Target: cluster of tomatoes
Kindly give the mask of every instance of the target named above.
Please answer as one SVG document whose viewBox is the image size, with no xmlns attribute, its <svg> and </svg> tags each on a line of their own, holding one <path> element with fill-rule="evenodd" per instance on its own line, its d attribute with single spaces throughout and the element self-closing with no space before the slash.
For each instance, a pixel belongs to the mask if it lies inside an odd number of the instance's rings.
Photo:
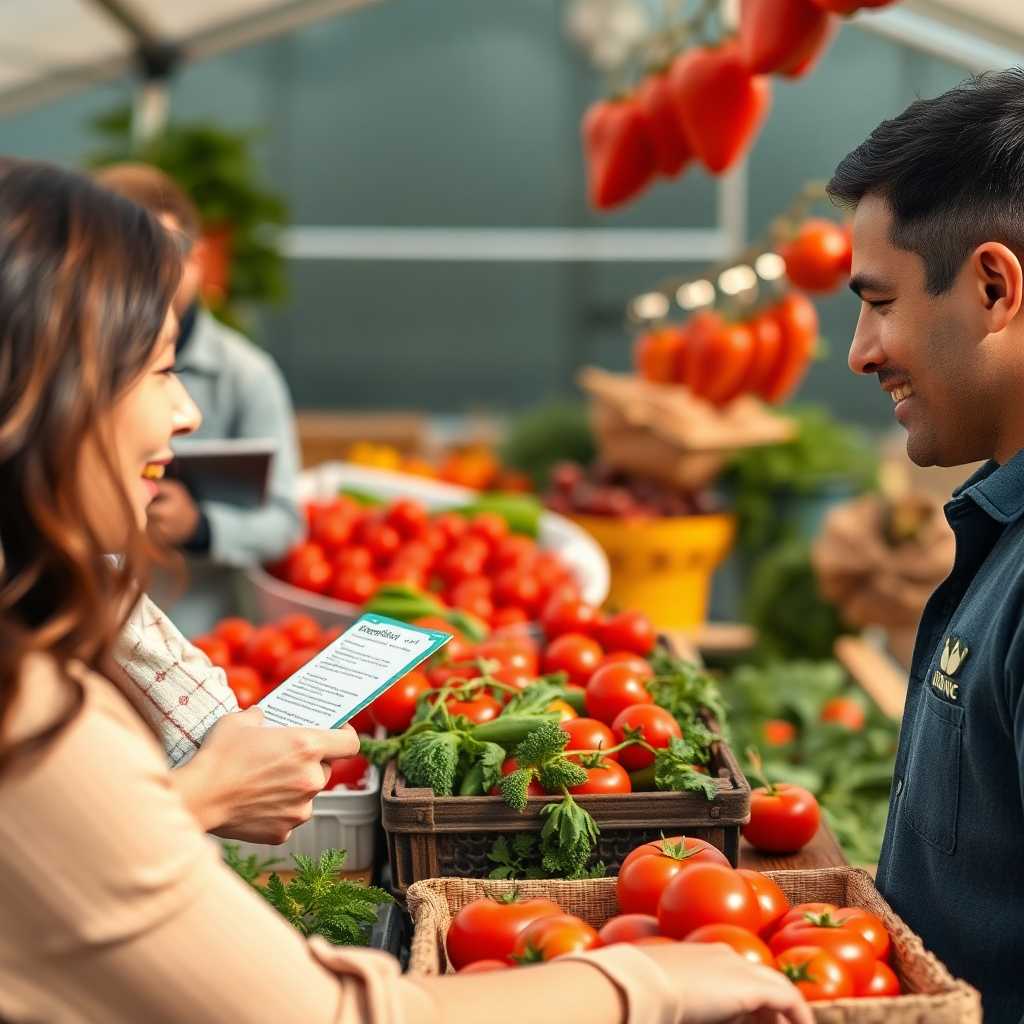
<svg viewBox="0 0 1024 1024">
<path fill-rule="evenodd" d="M 466 905 L 454 917 L 446 935 L 447 956 L 457 971 L 481 972 L 546 961 L 601 946 L 622 943 L 642 945 L 680 941 L 727 944 L 747 960 L 785 972 L 810 1001 L 899 995 L 901 986 L 890 965 L 891 939 L 882 919 L 863 908 L 811 902 L 792 906 L 774 879 L 753 870 L 733 869 L 721 851 L 702 840 L 680 836 L 642 845 L 631 852 L 622 864 L 615 887 L 620 912 L 598 929 L 547 899 L 518 899 L 513 893 L 502 900 L 480 899 Z"/>
<path fill-rule="evenodd" d="M 894 0 L 742 0 L 738 36 L 714 45 L 697 46 L 680 53 L 668 66 L 650 74 L 627 95 L 594 103 L 583 115 L 582 130 L 591 205 L 598 210 L 610 210 L 638 196 L 658 177 L 674 178 L 696 158 L 713 174 L 721 174 L 735 164 L 749 148 L 768 111 L 771 98 L 769 72 L 795 79 L 807 73 L 822 55 L 833 33 L 837 14 L 848 14 L 859 7 L 882 7 Z"/>
<path fill-rule="evenodd" d="M 498 627 L 531 620 L 555 591 L 576 588 L 570 571 L 558 554 L 541 549 L 532 538 L 511 533 L 507 521 L 497 513 L 483 512 L 469 518 L 451 511 L 431 515 L 421 502 L 402 498 L 386 506 L 366 507 L 343 495 L 328 501 L 307 505 L 308 538 L 269 570 L 294 586 L 360 606 L 370 600 L 382 584 L 403 584 L 431 594 L 449 606 L 466 611 L 487 624 Z"/>
<path fill-rule="evenodd" d="M 744 394 L 752 394 L 775 404 L 785 399 L 801 381 L 815 349 L 818 335 L 818 315 L 812 302 L 800 292 L 790 291 L 782 299 L 764 308 L 745 321 L 733 321 L 713 310 L 701 310 L 681 324 L 667 324 L 638 337 L 633 358 L 639 374 L 650 382 L 685 385 L 694 395 L 721 406 Z"/>
</svg>

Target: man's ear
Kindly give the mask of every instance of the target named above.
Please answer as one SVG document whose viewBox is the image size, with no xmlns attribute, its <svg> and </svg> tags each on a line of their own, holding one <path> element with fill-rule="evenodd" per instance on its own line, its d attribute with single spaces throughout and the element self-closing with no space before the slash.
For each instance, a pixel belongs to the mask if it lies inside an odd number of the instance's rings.
<svg viewBox="0 0 1024 1024">
<path fill-rule="evenodd" d="M 1024 273 L 1020 261 L 1011 249 L 999 242 L 984 242 L 976 248 L 969 259 L 974 275 L 974 283 L 983 319 L 988 333 L 996 333 L 1006 328 L 1017 317 L 1024 299 Z"/>
</svg>

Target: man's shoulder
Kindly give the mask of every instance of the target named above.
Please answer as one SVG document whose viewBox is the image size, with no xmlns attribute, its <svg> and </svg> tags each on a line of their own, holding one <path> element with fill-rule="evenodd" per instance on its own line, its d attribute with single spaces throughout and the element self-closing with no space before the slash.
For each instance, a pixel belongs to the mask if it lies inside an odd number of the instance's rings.
<svg viewBox="0 0 1024 1024">
<path fill-rule="evenodd" d="M 222 370 L 242 377 L 266 375 L 268 372 L 280 378 L 282 372 L 273 357 L 237 330 L 219 321 L 205 309 L 200 314 L 200 327 L 209 345 L 216 348 L 218 356 L 218 362 Z"/>
</svg>

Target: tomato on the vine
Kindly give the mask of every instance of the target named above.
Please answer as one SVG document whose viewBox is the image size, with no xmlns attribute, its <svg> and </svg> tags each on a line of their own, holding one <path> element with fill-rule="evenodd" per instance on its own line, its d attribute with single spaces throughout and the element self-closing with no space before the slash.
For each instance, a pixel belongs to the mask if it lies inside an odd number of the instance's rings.
<svg viewBox="0 0 1024 1024">
<path fill-rule="evenodd" d="M 656 383 L 672 383 L 682 381 L 688 340 L 688 328 L 684 325 L 671 325 L 649 331 L 638 338 L 634 347 L 634 362 L 640 375 L 646 380 Z"/>
<path fill-rule="evenodd" d="M 802 73 L 818 58 L 829 38 L 830 19 L 828 13 L 808 0 L 741 0 L 739 42 L 744 61 L 751 71 L 759 74 L 777 72 L 795 74 Z"/>
<path fill-rule="evenodd" d="M 606 750 L 612 748 L 616 743 L 611 728 L 595 718 L 577 717 L 570 720 L 560 722 L 560 728 L 570 736 L 569 741 L 566 748 L 567 752 L 574 750 Z M 619 753 L 604 755 L 608 759 L 619 761 Z"/>
<path fill-rule="evenodd" d="M 586 685 L 585 704 L 588 714 L 608 724 L 612 723 L 619 713 L 636 704 L 653 704 L 653 699 L 646 687 L 644 676 L 627 663 L 616 663 L 597 668 Z"/>
<path fill-rule="evenodd" d="M 816 309 L 807 297 L 799 292 L 791 291 L 769 311 L 779 324 L 782 335 L 780 358 L 760 395 L 768 402 L 780 402 L 790 394 L 803 377 L 817 342 L 819 323 Z"/>
<path fill-rule="evenodd" d="M 448 956 L 453 966 L 459 971 L 476 960 L 498 960 L 512 964 L 511 956 L 520 932 L 540 917 L 563 914 L 561 908 L 556 902 L 545 899 L 518 899 L 513 893 L 501 900 L 481 899 L 471 902 L 457 912 L 447 932 L 446 945 Z"/>
<path fill-rule="evenodd" d="M 818 947 L 803 946 L 791 948 L 779 954 L 776 959 L 777 968 L 793 982 L 808 1002 L 832 1000 L 854 996 L 854 987 L 848 971 L 831 953 Z"/>
<path fill-rule="evenodd" d="M 592 207 L 599 210 L 611 209 L 638 195 L 652 180 L 656 172 L 656 156 L 653 142 L 649 134 L 646 114 L 633 97 L 601 100 L 590 105 L 584 113 L 581 127 L 588 179 L 588 197 Z"/>
<path fill-rule="evenodd" d="M 768 947 L 753 931 L 737 925 L 724 923 L 713 923 L 699 927 L 685 937 L 685 941 L 701 943 L 723 943 L 729 946 L 739 955 L 753 963 L 772 968 L 775 966 L 775 959 Z"/>
<path fill-rule="evenodd" d="M 450 715 L 466 717 L 473 725 L 479 725 L 497 718 L 501 712 L 502 704 L 487 693 L 481 693 L 467 700 L 459 700 L 455 696 L 447 698 L 445 706 Z"/>
<path fill-rule="evenodd" d="M 658 904 L 657 914 L 662 933 L 674 938 L 682 939 L 705 924 L 734 924 L 754 932 L 758 929 L 761 919 L 761 909 L 756 895 L 744 878 L 736 873 L 731 867 L 715 863 L 695 863 L 675 875 L 665 887 Z M 636 862 L 642 866 L 646 858 Z"/>
<path fill-rule="evenodd" d="M 602 945 L 606 946 L 623 943 L 634 943 L 639 939 L 647 938 L 659 935 L 659 928 L 657 918 L 649 914 L 620 914 L 609 919 L 599 930 L 598 934 Z"/>
<path fill-rule="evenodd" d="M 754 789 L 751 796 L 750 821 L 742 829 L 743 836 L 757 849 L 765 852 L 784 853 L 796 852 L 812 840 L 817 833 L 820 823 L 820 808 L 814 795 L 804 788 L 780 782 L 770 788 L 760 787 Z"/>
<path fill-rule="evenodd" d="M 620 910 L 625 913 L 637 913 L 656 914 L 660 898 L 669 882 L 681 872 L 702 863 L 710 863 L 728 867 L 728 859 L 718 850 L 703 840 L 689 837 L 674 837 L 642 845 L 631 852 L 621 864 L 616 885 L 616 891 Z"/>
<path fill-rule="evenodd" d="M 599 665 L 604 653 L 599 644 L 588 636 L 577 633 L 566 633 L 550 643 L 544 653 L 543 668 L 545 673 L 566 672 L 569 682 L 586 685 Z"/>
<path fill-rule="evenodd" d="M 587 782 L 569 788 L 569 792 L 575 795 L 593 795 L 626 794 L 632 792 L 632 786 L 629 775 L 618 762 L 598 755 L 570 755 L 568 759 L 583 766 L 587 774 Z"/>
<path fill-rule="evenodd" d="M 617 744 L 634 735 L 656 749 L 668 748 L 672 738 L 682 738 L 682 732 L 677 721 L 669 711 L 649 703 L 629 706 L 617 715 L 612 724 L 613 733 Z M 625 747 L 619 754 L 619 760 L 628 771 L 638 771 L 654 763 L 655 755 L 639 745 Z"/>
<path fill-rule="evenodd" d="M 636 102 L 646 118 L 648 135 L 653 146 L 657 172 L 668 177 L 675 177 L 692 158 L 693 153 L 680 123 L 667 74 L 656 73 L 649 75 L 636 90 Z"/>
<path fill-rule="evenodd" d="M 780 248 L 780 253 L 786 265 L 786 274 L 794 286 L 813 292 L 828 292 L 838 287 L 848 275 L 851 247 L 850 237 L 842 226 L 828 219 L 813 218 L 804 221 L 794 238 Z"/>
<path fill-rule="evenodd" d="M 692 393 L 716 405 L 725 404 L 737 395 L 747 376 L 754 357 L 754 335 L 746 324 L 726 321 L 719 313 L 708 311 L 701 311 L 694 315 L 690 323 L 689 345 L 690 353 L 687 363 L 686 385 Z"/>
</svg>

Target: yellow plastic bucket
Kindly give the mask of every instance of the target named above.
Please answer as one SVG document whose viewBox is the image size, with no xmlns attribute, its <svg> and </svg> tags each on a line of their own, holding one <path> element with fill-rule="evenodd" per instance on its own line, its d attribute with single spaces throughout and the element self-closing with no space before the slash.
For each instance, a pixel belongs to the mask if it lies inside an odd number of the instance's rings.
<svg viewBox="0 0 1024 1024">
<path fill-rule="evenodd" d="M 660 629 L 684 629 L 705 623 L 713 573 L 731 549 L 735 532 L 735 518 L 727 513 L 651 519 L 620 519 L 578 515 L 573 519 L 592 535 L 606 552 L 611 567 L 611 582 L 608 604 L 615 608 L 643 610 Z"/>
</svg>

